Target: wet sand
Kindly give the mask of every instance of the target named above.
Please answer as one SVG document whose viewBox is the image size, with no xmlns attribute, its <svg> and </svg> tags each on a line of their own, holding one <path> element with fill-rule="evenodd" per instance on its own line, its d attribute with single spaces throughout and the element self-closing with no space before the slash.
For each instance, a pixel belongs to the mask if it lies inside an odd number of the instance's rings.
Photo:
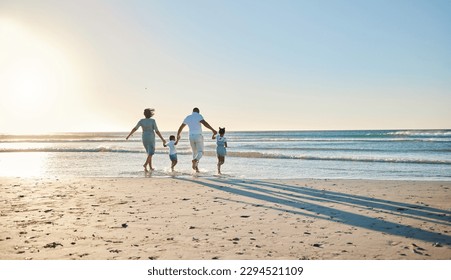
<svg viewBox="0 0 451 280">
<path fill-rule="evenodd" d="M 372 260 L 385 259 L 428 260 L 451 259 L 451 182 L 348 180 L 244 180 L 225 178 L 183 178 L 0 178 L 0 260 L 69 260 L 74 259 L 95 260 L 146 260 L 150 259 L 169 260 L 231 259 L 306 260 Z"/>
</svg>

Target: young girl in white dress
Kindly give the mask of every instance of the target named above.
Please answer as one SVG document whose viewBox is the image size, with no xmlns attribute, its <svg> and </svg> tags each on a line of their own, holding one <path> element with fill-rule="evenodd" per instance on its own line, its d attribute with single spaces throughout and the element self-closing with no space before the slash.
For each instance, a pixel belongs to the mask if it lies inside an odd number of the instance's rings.
<svg viewBox="0 0 451 280">
<path fill-rule="evenodd" d="M 218 174 L 221 174 L 221 165 L 223 165 L 225 161 L 225 157 L 227 153 L 226 149 L 227 147 L 227 141 L 226 137 L 224 137 L 225 132 L 225 128 L 221 128 L 220 126 L 219 131 L 219 136 L 215 136 L 215 135 L 211 138 L 215 139 L 216 138 L 217 147 L 216 152 L 217 150 L 218 164 L 217 163 L 218 170 Z"/>
</svg>

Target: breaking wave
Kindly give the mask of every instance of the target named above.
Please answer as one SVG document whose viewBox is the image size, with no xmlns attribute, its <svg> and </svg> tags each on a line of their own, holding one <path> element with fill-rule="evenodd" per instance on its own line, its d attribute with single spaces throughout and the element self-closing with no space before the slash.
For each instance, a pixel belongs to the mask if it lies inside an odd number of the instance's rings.
<svg viewBox="0 0 451 280">
<path fill-rule="evenodd" d="M 252 152 L 240 152 L 228 151 L 227 156 L 233 157 L 248 158 L 271 159 L 282 159 L 305 160 L 310 160 L 343 161 L 370 162 L 399 163 L 433 164 L 451 164 L 451 161 L 445 160 L 414 159 L 398 158 L 382 158 L 338 156 L 317 156 L 295 155 L 289 155 L 272 153 Z M 24 148 L 0 149 L 0 152 L 8 153 L 19 152 L 54 152 L 77 153 L 143 153 L 143 149 L 138 149 L 134 150 L 130 149 L 113 148 L 107 147 L 98 147 L 96 148 Z M 188 155 L 192 153 L 188 150 L 177 151 L 179 155 Z M 216 151 L 205 151 L 205 156 L 216 156 Z M 163 154 L 167 153 L 167 150 L 160 150 L 156 149 L 156 154 Z"/>
</svg>

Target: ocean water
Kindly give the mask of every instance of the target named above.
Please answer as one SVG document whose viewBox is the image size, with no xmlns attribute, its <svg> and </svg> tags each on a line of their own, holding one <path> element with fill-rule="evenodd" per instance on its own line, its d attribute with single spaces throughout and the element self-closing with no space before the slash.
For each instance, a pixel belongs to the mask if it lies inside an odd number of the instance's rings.
<svg viewBox="0 0 451 280">
<path fill-rule="evenodd" d="M 229 146 L 225 164 L 222 168 L 225 177 L 256 179 L 288 179 L 309 178 L 330 179 L 343 178 L 350 179 L 451 180 L 451 130 L 361 130 L 357 131 L 274 131 L 226 132 Z M 187 133 L 183 134 L 182 139 L 177 146 L 179 162 L 176 168 L 176 173 L 171 173 L 167 150 L 158 139 L 156 153 L 152 162 L 156 170 L 148 175 L 141 168 L 146 156 L 138 131 L 129 141 L 124 140 L 128 132 L 115 132 L 113 133 L 68 133 L 41 135 L 0 135 L 0 176 L 45 177 L 142 177 L 193 176 L 191 165 L 191 153 Z M 215 143 L 210 134 L 205 132 L 205 154 L 199 165 L 201 172 L 198 176 L 216 176 L 216 166 Z M 163 133 L 166 140 L 171 133 Z"/>
</svg>

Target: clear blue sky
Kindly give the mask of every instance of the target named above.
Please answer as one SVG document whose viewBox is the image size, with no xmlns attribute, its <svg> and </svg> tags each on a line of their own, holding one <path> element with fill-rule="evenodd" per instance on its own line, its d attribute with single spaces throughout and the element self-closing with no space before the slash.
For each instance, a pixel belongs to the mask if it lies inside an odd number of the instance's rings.
<svg viewBox="0 0 451 280">
<path fill-rule="evenodd" d="M 153 107 L 157 110 L 156 118 L 161 130 L 174 131 L 195 105 L 213 126 L 226 126 L 229 130 L 324 129 L 451 128 L 451 1 L 443 0 L 419 1 L 256 1 L 55 1 L 0 1 L 0 92 L 3 102 L 0 114 L 0 132 L 89 131 L 129 130 L 142 116 L 143 108 Z M 26 127 L 31 121 L 39 121 L 40 127 Z"/>
</svg>

